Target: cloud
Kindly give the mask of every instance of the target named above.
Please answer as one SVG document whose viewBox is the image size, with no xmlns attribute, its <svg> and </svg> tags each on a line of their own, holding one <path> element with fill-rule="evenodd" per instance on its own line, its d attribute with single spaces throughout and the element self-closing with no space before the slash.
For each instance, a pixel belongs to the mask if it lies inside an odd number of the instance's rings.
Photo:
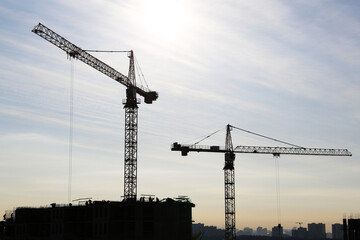
<svg viewBox="0 0 360 240">
<path fill-rule="evenodd" d="M 294 14 L 296 6 L 284 5 L 277 3 L 265 7 L 261 1 L 261 7 L 257 2 L 249 4 L 240 3 L 235 7 L 230 5 L 225 12 L 242 10 L 240 14 L 229 14 L 223 24 L 225 28 L 220 26 L 213 28 L 219 31 L 221 37 L 215 40 L 225 42 L 217 45 L 221 50 L 216 56 L 227 63 L 225 69 L 233 69 L 225 73 L 225 78 L 236 75 L 242 76 L 242 81 L 249 81 L 257 83 L 277 91 L 282 91 L 322 101 L 340 100 L 337 96 L 338 87 L 345 87 L 338 84 L 342 74 L 335 66 L 333 62 L 347 63 L 344 59 L 344 54 L 356 53 L 358 48 L 357 44 L 348 41 L 349 32 L 345 35 L 335 35 L 315 21 L 311 24 L 304 26 L 304 22 L 309 21 Z M 346 25 L 352 21 L 340 17 L 338 21 Z M 358 63 L 351 61 L 352 71 L 358 69 Z M 243 35 L 242 29 L 246 29 L 246 39 Z M 312 10 L 322 12 L 321 7 Z M 337 50 L 329 55 L 332 50 Z M 250 65 L 251 71 L 247 70 Z"/>
<path fill-rule="evenodd" d="M 60 127 L 64 127 L 69 128 L 69 123 L 68 116 L 60 115 L 62 114 L 51 113 L 47 111 L 31 110 L 24 108 L 19 107 L 5 108 L 3 104 L 1 110 L 0 108 L 0 113 L 6 116 L 6 119 L 21 119 L 22 121 L 26 120 L 29 121 L 29 120 L 42 125 L 49 126 L 54 125 Z M 88 120 L 87 121 L 86 116 L 82 116 L 84 117 L 84 121 L 75 118 L 75 123 L 74 128 L 77 130 L 104 134 L 109 135 L 116 135 L 118 134 L 113 130 L 117 128 L 117 126 L 112 124 L 107 124 L 103 121 L 98 122 L 100 126 L 96 125 L 96 121 Z"/>
</svg>

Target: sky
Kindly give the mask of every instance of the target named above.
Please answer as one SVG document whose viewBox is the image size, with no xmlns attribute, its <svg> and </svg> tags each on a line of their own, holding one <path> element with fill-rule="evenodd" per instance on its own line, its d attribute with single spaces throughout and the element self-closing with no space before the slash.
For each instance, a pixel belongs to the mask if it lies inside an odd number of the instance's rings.
<svg viewBox="0 0 360 240">
<path fill-rule="evenodd" d="M 344 215 L 360 216 L 360 80 L 360 1 L 347 1 L 215 0 L 201 1 L 179 0 L 128 1 L 70 0 L 1 0 L 0 8 L 0 213 L 21 206 L 40 206 L 68 202 L 70 105 L 71 78 L 74 83 L 73 137 L 71 199 L 90 197 L 94 200 L 120 200 L 123 193 L 124 113 L 122 102 L 125 97 L 125 87 L 80 61 L 73 59 L 74 69 L 71 77 L 71 63 L 63 51 L 30 31 L 40 22 L 83 49 L 114 50 L 133 50 L 149 88 L 159 93 L 159 99 L 151 105 L 141 103 L 139 107 L 138 194 L 154 194 L 159 198 L 187 196 L 197 205 L 193 209 L 193 221 L 224 228 L 224 181 L 223 173 L 224 155 L 215 153 L 190 153 L 186 158 L 169 149 L 173 142 L 192 143 L 220 129 L 214 136 L 200 143 L 206 145 L 225 145 L 225 126 L 228 124 L 305 147 L 334 148 L 347 148 L 353 153 L 352 157 L 283 156 L 279 158 L 281 224 L 287 229 L 297 226 L 296 222 L 325 222 L 327 232 L 331 232 L 331 224 L 341 222 Z M 235 162 L 236 196 L 236 228 L 263 226 L 269 229 L 278 224 L 275 159 L 270 155 L 237 154 Z M 125 53 L 91 53 L 127 76 L 129 61 Z M 232 130 L 233 145 L 284 146 L 240 131 Z"/>
</svg>

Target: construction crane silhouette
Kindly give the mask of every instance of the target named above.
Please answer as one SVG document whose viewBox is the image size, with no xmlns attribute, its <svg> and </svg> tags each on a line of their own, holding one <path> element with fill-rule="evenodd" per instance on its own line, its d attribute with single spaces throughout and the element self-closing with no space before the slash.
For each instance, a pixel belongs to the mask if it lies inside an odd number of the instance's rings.
<svg viewBox="0 0 360 240">
<path fill-rule="evenodd" d="M 138 114 L 138 105 L 140 102 L 135 95 L 138 94 L 144 97 L 144 102 L 150 104 L 158 98 L 158 93 L 136 83 L 133 51 L 127 51 L 130 62 L 128 76 L 126 76 L 116 70 L 98 59 L 79 47 L 70 42 L 42 24 L 40 23 L 31 31 L 33 32 L 66 52 L 69 57 L 78 59 L 118 82 L 126 87 L 126 100 L 123 102 L 125 111 L 125 133 L 124 156 L 124 200 L 136 199 L 137 195 L 137 160 Z"/>
<path fill-rule="evenodd" d="M 215 146 L 208 146 L 193 144 L 194 145 L 184 144 L 180 144 L 176 142 L 172 144 L 171 149 L 173 151 L 180 151 L 182 156 L 186 156 L 190 152 L 206 152 L 225 153 L 225 163 L 223 168 L 224 172 L 225 196 L 225 240 L 236 240 L 235 209 L 235 182 L 234 167 L 235 153 L 271 154 L 275 157 L 280 157 L 280 154 L 297 155 L 311 155 L 334 156 L 353 156 L 347 149 L 335 149 L 313 148 L 305 148 L 274 139 L 239 128 L 238 128 L 229 124 L 226 127 L 226 132 L 225 147 Z M 263 137 L 290 145 L 294 147 L 275 147 L 253 146 L 238 146 L 234 148 L 232 142 L 231 131 L 234 128 Z"/>
</svg>

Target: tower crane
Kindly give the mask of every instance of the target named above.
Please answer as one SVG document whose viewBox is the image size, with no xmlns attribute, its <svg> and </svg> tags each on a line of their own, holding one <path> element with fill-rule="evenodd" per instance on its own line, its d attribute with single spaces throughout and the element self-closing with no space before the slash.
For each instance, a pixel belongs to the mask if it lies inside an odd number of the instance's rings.
<svg viewBox="0 0 360 240">
<path fill-rule="evenodd" d="M 128 51 L 128 56 L 130 60 L 128 76 L 124 75 L 87 52 L 64 38 L 42 24 L 40 23 L 35 26 L 32 32 L 38 35 L 56 46 L 66 52 L 69 57 L 78 59 L 118 82 L 126 87 L 126 100 L 123 102 L 125 111 L 125 133 L 124 156 L 124 200 L 136 199 L 137 195 L 137 160 L 138 114 L 138 104 L 141 102 L 136 98 L 137 94 L 143 97 L 145 103 L 150 104 L 158 98 L 158 93 L 138 84 L 135 77 L 134 56 L 133 51 Z"/>
<path fill-rule="evenodd" d="M 180 151 L 182 156 L 186 156 L 190 152 L 204 152 L 225 153 L 225 163 L 223 168 L 224 172 L 225 194 L 225 240 L 236 240 L 235 210 L 235 182 L 234 167 L 235 153 L 271 154 L 275 157 L 280 157 L 280 154 L 297 155 L 311 155 L 334 156 L 353 156 L 347 149 L 336 149 L 314 148 L 305 148 L 294 145 L 292 145 L 297 147 L 275 147 L 253 146 L 238 146 L 234 148 L 233 147 L 231 135 L 231 130 L 235 127 L 228 124 L 226 127 L 226 132 L 225 147 L 215 146 L 208 146 L 193 144 L 194 145 L 184 144 L 180 144 L 176 142 L 172 144 L 171 149 L 173 151 Z"/>
<path fill-rule="evenodd" d="M 301 228 L 301 224 L 302 226 L 303 222 L 296 222 L 296 224 L 299 224 L 299 228 Z"/>
</svg>

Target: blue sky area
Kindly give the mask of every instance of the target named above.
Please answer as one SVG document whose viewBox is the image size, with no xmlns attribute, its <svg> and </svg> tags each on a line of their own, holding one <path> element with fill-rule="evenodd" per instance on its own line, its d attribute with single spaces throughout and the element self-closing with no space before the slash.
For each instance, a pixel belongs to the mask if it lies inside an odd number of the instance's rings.
<svg viewBox="0 0 360 240">
<path fill-rule="evenodd" d="M 167 0 L 141 1 L 59 0 L 1 0 L 0 8 L 0 212 L 19 206 L 43 206 L 53 202 L 66 203 L 68 198 L 69 130 L 69 104 L 71 63 L 63 51 L 31 32 L 34 26 L 40 22 L 83 49 L 120 50 L 133 50 L 150 88 L 159 92 L 159 99 L 151 105 L 140 104 L 139 114 L 138 194 L 154 194 L 160 198 L 188 195 L 196 205 L 193 211 L 193 221 L 224 227 L 223 155 L 207 153 L 192 153 L 182 158 L 179 153 L 169 151 L 172 142 L 191 143 L 229 124 L 306 147 L 347 148 L 353 153 L 353 157 L 323 157 L 281 156 L 280 164 L 281 219 L 285 229 L 297 226 L 296 222 L 322 222 L 327 224 L 327 231 L 331 231 L 331 223 L 340 222 L 344 214 L 359 214 L 360 186 L 360 80 L 360 1 L 267 1 L 211 0 L 207 1 Z M 74 65 L 74 124 L 72 198 L 91 197 L 95 200 L 120 200 L 123 193 L 124 115 L 122 101 L 125 97 L 125 87 L 76 59 Z M 238 155 L 236 159 L 236 214 L 237 228 L 264 226 L 268 228 L 277 225 L 275 166 L 272 156 Z M 128 59 L 124 53 L 94 53 L 95 56 L 127 75 Z M 280 145 L 237 131 L 232 131 L 234 145 L 252 145 L 275 146 Z M 202 143 L 224 145 L 225 130 Z"/>
</svg>

